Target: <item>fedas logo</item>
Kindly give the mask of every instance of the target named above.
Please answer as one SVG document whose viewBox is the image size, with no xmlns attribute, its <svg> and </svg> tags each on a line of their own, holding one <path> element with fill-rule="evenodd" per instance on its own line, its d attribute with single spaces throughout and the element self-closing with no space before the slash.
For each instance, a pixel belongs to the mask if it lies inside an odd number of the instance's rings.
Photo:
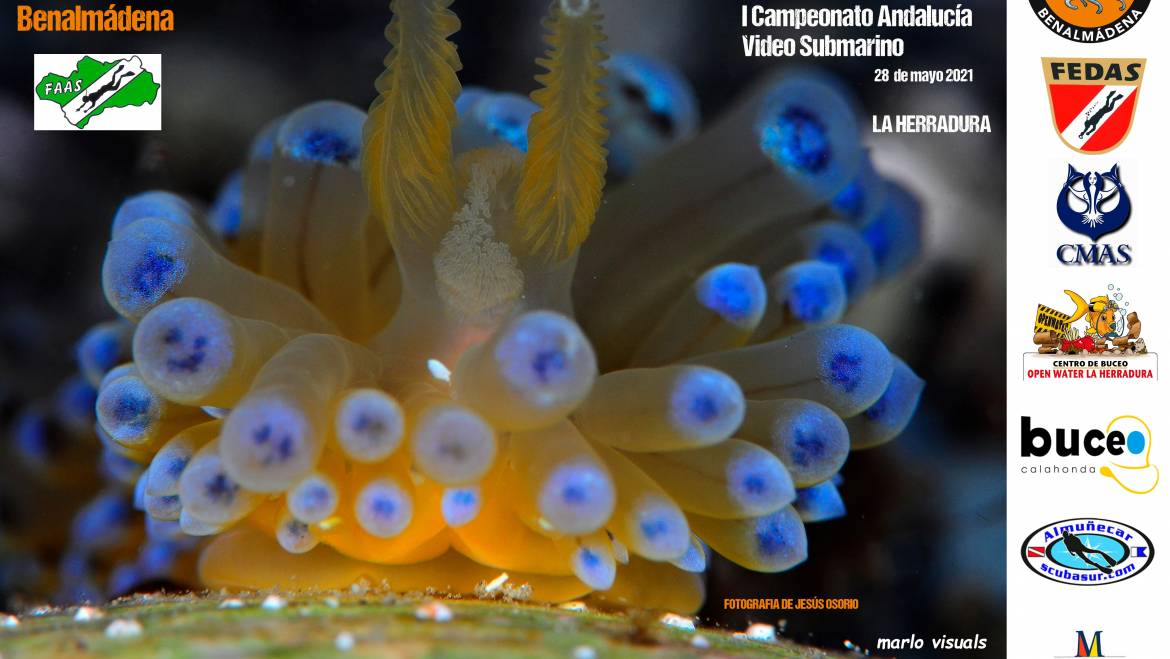
<svg viewBox="0 0 1170 659">
<path fill-rule="evenodd" d="M 118 55 L 36 54 L 34 58 L 34 130 L 161 130 L 161 54 Z"/>
<path fill-rule="evenodd" d="M 1151 463 L 1152 435 L 1149 425 L 1136 415 L 1117 416 L 1102 429 L 1074 429 L 1035 427 L 1030 416 L 1021 416 L 1021 458 L 1027 460 L 1021 468 L 1021 474 L 1047 478 L 1067 476 L 1077 478 L 1109 479 L 1126 491 L 1136 494 L 1146 494 L 1153 491 L 1160 481 L 1160 469 Z"/>
<path fill-rule="evenodd" d="M 1021 548 L 1021 556 L 1026 565 L 1038 575 L 1059 583 L 1081 586 L 1095 586 L 1112 584 L 1137 576 L 1148 566 L 1154 555 L 1154 548 L 1147 536 L 1133 526 L 1112 520 L 1097 518 L 1074 518 L 1054 522 L 1038 529 L 1027 537 Z"/>
<path fill-rule="evenodd" d="M 1116 165 L 1106 171 L 1079 171 L 1070 163 L 1065 181 L 1058 195 L 1056 206 L 1057 216 L 1066 228 L 1092 239 L 1092 244 L 1061 244 L 1056 253 L 1058 261 L 1065 265 L 1129 265 L 1132 261 L 1132 247 L 1128 244 L 1098 244 L 1099 239 L 1122 228 L 1129 220 L 1132 210 L 1129 194 L 1121 180 L 1120 168 Z"/>
<path fill-rule="evenodd" d="M 1096 154 L 1107 152 L 1117 147 L 1127 136 L 1132 126 L 1146 59 L 1082 59 L 1042 58 L 1053 120 L 1056 131 L 1067 146 L 1081 153 Z"/>
<path fill-rule="evenodd" d="M 1149 0 L 1029 0 L 1038 19 L 1057 35 L 1074 42 L 1094 43 L 1108 41 L 1120 36 L 1136 25 L 1148 10 Z"/>
</svg>

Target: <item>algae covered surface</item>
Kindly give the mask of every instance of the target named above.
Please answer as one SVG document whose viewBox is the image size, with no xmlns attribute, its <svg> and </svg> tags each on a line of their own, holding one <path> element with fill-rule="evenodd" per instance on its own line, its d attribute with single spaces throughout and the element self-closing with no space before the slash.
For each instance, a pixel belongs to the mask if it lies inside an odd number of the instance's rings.
<svg viewBox="0 0 1170 659">
<path fill-rule="evenodd" d="M 494 600 L 439 600 L 452 614 L 446 621 L 424 616 L 435 600 L 425 596 L 356 596 L 350 593 L 322 597 L 277 599 L 258 594 L 231 596 L 215 592 L 196 595 L 148 595 L 122 599 L 92 611 L 90 620 L 78 620 L 77 607 L 31 611 L 19 616 L 19 623 L 0 630 L 0 653 L 4 658 L 53 656 L 94 657 L 301 656 L 394 657 L 577 657 L 816 657 L 845 656 L 781 640 L 765 642 L 735 636 L 730 631 L 700 628 L 696 631 L 669 627 L 656 614 L 633 612 L 612 613 Z M 119 620 L 137 620 L 142 632 L 119 637 L 109 630 Z"/>
</svg>

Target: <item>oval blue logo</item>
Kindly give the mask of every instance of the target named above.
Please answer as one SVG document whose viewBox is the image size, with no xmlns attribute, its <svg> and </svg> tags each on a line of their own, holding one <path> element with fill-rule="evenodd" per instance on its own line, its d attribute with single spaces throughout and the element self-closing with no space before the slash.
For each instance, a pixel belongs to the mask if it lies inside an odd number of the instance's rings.
<svg viewBox="0 0 1170 659">
<path fill-rule="evenodd" d="M 1084 586 L 1105 585 L 1129 579 L 1141 573 L 1152 560 L 1154 549 L 1148 537 L 1135 527 L 1118 521 L 1099 518 L 1072 518 L 1051 523 L 1038 529 L 1026 538 L 1021 548 L 1021 557 L 1033 572 L 1047 579 L 1061 583 Z"/>
</svg>

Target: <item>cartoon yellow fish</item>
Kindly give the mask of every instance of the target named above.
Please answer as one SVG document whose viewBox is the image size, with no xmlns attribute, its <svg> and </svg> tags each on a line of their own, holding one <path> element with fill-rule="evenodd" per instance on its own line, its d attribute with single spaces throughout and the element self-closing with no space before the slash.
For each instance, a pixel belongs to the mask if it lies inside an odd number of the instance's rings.
<svg viewBox="0 0 1170 659">
<path fill-rule="evenodd" d="M 1118 310 L 1118 305 L 1106 296 L 1097 296 L 1090 300 L 1089 311 L 1084 315 L 1088 324 L 1087 335 L 1099 338 L 1112 338 L 1117 336 L 1116 314 Z"/>
</svg>

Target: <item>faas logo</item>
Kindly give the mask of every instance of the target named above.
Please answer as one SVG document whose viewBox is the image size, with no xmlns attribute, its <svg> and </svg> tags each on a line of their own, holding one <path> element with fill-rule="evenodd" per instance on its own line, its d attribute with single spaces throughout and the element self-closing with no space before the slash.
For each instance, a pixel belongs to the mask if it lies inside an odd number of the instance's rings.
<svg viewBox="0 0 1170 659">
<path fill-rule="evenodd" d="M 1133 210 L 1128 192 L 1122 182 L 1119 167 L 1115 165 L 1107 171 L 1079 171 L 1073 165 L 1069 165 L 1066 179 L 1058 195 L 1056 206 L 1057 216 L 1067 228 L 1091 239 L 1094 244 L 1062 244 L 1057 249 L 1057 260 L 1066 265 L 1129 265 L 1132 261 L 1132 247 L 1127 244 L 1098 244 L 1099 239 L 1108 234 L 1120 230 L 1128 221 Z"/>
<path fill-rule="evenodd" d="M 1134 494 L 1146 494 L 1152 492 L 1160 482 L 1160 469 L 1151 462 L 1152 433 L 1148 424 L 1136 415 L 1117 416 L 1102 429 L 1051 429 L 1034 426 L 1031 417 L 1021 416 L 1021 457 L 1029 461 L 1020 469 L 1024 475 L 1051 476 L 1065 476 L 1076 478 L 1108 479 L 1124 490 Z"/>
<path fill-rule="evenodd" d="M 1057 133 L 1067 146 L 1081 153 L 1090 154 L 1105 153 L 1117 147 L 1129 133 L 1134 117 L 1146 59 L 1078 59 L 1042 58 L 1053 120 Z"/>
<path fill-rule="evenodd" d="M 161 55 L 61 55 L 35 54 L 34 59 L 34 130 L 161 130 Z"/>
<path fill-rule="evenodd" d="M 1149 0 L 1030 0 L 1031 7 L 1039 20 L 1054 33 L 1070 41 L 1085 43 L 1094 43 L 1108 41 L 1118 37 L 1135 26 L 1148 10 Z"/>
<path fill-rule="evenodd" d="M 1087 586 L 1107 585 L 1129 579 L 1141 573 L 1153 559 L 1154 548 L 1147 536 L 1133 526 L 1112 520 L 1097 518 L 1074 518 L 1054 522 L 1038 529 L 1026 538 L 1021 548 L 1021 558 L 1029 568 L 1041 577 L 1066 585 Z"/>
</svg>

